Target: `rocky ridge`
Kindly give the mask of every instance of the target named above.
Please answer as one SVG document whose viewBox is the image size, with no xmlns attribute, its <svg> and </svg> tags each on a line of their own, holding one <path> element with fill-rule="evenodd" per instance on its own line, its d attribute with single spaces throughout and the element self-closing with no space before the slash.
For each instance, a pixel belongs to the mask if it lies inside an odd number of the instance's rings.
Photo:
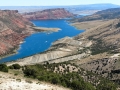
<svg viewBox="0 0 120 90">
<path fill-rule="evenodd" d="M 39 32 L 44 31 L 42 32 L 49 31 L 56 31 L 56 32 L 61 29 L 57 28 L 51 28 L 37 27 L 33 25 L 33 23 L 26 19 L 20 14 L 19 14 L 17 10 L 0 10 L 0 57 L 4 57 L 6 54 L 6 56 L 10 54 L 16 53 L 16 49 L 18 49 L 20 44 L 21 44 L 25 37 L 26 37 L 32 34 L 32 33 Z"/>
<path fill-rule="evenodd" d="M 26 19 L 31 20 L 42 20 L 55 19 L 60 19 L 72 17 L 76 16 L 63 8 L 57 8 L 55 9 L 48 9 L 41 11 L 32 12 L 28 13 L 24 13 L 23 15 Z"/>
<path fill-rule="evenodd" d="M 33 25 L 32 23 L 27 20 L 28 19 L 23 18 L 23 16 L 19 14 L 17 10 L 0 10 L 0 56 L 8 54 L 15 51 L 12 51 L 19 46 L 20 42 L 22 42 L 25 37 L 30 35 L 32 33 L 30 29 L 28 28 Z"/>
</svg>

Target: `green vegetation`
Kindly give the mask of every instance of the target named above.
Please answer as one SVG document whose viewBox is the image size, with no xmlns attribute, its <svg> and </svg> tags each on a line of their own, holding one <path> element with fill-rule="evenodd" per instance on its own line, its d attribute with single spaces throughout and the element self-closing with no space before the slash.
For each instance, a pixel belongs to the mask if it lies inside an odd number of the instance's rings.
<svg viewBox="0 0 120 90">
<path fill-rule="evenodd" d="M 6 64 L 0 64 L 0 71 L 4 72 L 8 72 L 8 68 Z"/>
<path fill-rule="evenodd" d="M 116 26 L 116 28 L 119 28 L 120 26 L 120 21 Z"/>
<path fill-rule="evenodd" d="M 95 89 L 92 85 L 92 84 L 85 82 L 84 79 L 75 72 L 71 73 L 70 72 L 66 74 L 63 74 L 53 73 L 53 71 L 49 70 L 48 71 L 46 67 L 52 68 L 51 69 L 57 65 L 55 64 L 51 65 L 47 65 L 45 68 L 45 66 L 41 65 L 37 65 L 27 66 L 26 65 L 23 71 L 25 75 L 25 76 L 33 78 L 37 78 L 38 80 L 43 81 L 51 82 L 53 84 L 57 84 L 61 85 L 65 87 L 72 88 L 74 90 L 95 90 Z"/>
<path fill-rule="evenodd" d="M 67 63 L 69 62 L 63 62 L 65 63 L 54 64 L 56 63 L 52 64 L 47 63 L 43 65 L 35 64 L 37 65 L 31 65 L 23 67 L 23 71 L 26 77 L 29 77 L 37 79 L 41 81 L 44 81 L 49 82 L 53 84 L 61 85 L 65 87 L 71 88 L 72 90 L 116 90 L 117 86 L 118 85 L 116 85 L 112 82 L 103 78 L 102 78 L 99 76 L 88 71 L 86 72 L 85 73 L 84 69 L 79 69 L 76 71 L 74 71 L 76 68 L 80 68 L 79 67 L 73 64 Z M 82 76 L 86 77 L 86 81 L 85 78 L 80 77 Z M 71 71 L 71 69 L 70 71 L 71 66 L 73 71 Z M 90 81 L 91 83 L 87 82 Z M 63 69 L 65 70 L 62 70 Z M 108 88 L 109 86 L 109 89 Z M 105 89 L 102 89 L 103 88 Z"/>
<path fill-rule="evenodd" d="M 86 71 L 83 69 L 74 64 L 72 64 L 68 62 L 61 63 L 57 63 L 49 64 L 49 62 L 47 62 L 43 65 L 39 64 L 34 65 L 30 65 L 24 66 L 23 65 L 21 73 L 23 71 L 25 77 L 27 77 L 37 79 L 40 81 L 50 82 L 50 83 L 58 85 L 61 85 L 65 87 L 71 88 L 73 90 L 117 90 L 118 85 L 113 82 L 109 81 L 110 80 L 105 79 L 102 77 L 89 71 Z M 19 72 L 18 67 L 19 65 L 19 69 L 21 66 L 18 64 L 14 64 L 8 67 L 10 68 L 15 69 L 16 72 L 14 72 L 15 75 L 18 70 Z M 1 71 L 8 72 L 8 68 L 5 64 L 0 64 L 0 69 Z M 27 81 L 26 82 L 31 83 L 33 82 L 29 80 L 25 80 Z M 19 80 L 18 78 L 17 81 L 21 82 L 20 78 Z"/>
<path fill-rule="evenodd" d="M 11 69 L 20 69 L 22 67 L 18 64 L 14 64 L 8 67 Z"/>
<path fill-rule="evenodd" d="M 107 45 L 105 42 L 100 39 L 96 40 L 97 39 L 94 40 L 95 42 L 96 43 L 91 46 L 92 55 L 94 55 L 106 52 L 110 53 L 110 52 L 116 48 L 116 47 L 111 45 Z M 88 39 L 92 39 L 92 37 L 91 37 Z"/>
<path fill-rule="evenodd" d="M 116 84 L 109 82 L 111 81 L 106 80 L 102 80 L 97 87 L 97 90 L 116 90 L 117 86 L 118 85 L 114 85 Z"/>
</svg>

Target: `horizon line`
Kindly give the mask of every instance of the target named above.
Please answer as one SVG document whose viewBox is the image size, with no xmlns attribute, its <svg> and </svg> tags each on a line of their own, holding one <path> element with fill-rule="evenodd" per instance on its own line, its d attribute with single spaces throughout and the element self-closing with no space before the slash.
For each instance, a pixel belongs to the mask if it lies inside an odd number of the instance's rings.
<svg viewBox="0 0 120 90">
<path fill-rule="evenodd" d="M 43 7 L 50 6 L 75 6 L 82 5 L 80 6 L 85 5 L 89 5 L 102 4 L 110 4 L 117 5 L 119 4 L 107 3 L 93 3 L 91 4 L 80 4 L 68 5 L 25 5 L 22 7 L 27 6 L 39 6 Z M 23 5 L 4 5 L 4 6 L 0 6 L 0 7 L 4 7 L 8 6 L 6 7 L 12 7 L 12 6 L 16 7 L 14 6 L 18 7 Z"/>
</svg>

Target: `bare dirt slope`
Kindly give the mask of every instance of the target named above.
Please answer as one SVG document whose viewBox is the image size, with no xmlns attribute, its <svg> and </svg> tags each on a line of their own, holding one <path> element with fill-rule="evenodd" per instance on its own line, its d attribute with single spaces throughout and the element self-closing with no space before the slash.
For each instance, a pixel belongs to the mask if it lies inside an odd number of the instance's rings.
<svg viewBox="0 0 120 90">
<path fill-rule="evenodd" d="M 0 90 L 71 90 L 60 86 L 53 85 L 48 83 L 42 82 L 35 80 L 30 79 L 28 78 L 24 78 L 19 76 L 15 76 L 11 74 L 0 72 Z"/>
</svg>

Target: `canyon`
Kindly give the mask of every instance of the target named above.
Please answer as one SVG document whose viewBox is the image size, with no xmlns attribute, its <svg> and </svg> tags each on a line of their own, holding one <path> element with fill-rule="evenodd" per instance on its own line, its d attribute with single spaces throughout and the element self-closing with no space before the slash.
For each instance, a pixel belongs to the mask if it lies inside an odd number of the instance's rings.
<svg viewBox="0 0 120 90">
<path fill-rule="evenodd" d="M 24 41 L 25 38 L 36 32 L 40 32 L 43 31 L 43 32 L 48 31 L 56 31 L 56 32 L 61 29 L 57 28 L 50 28 L 38 27 L 34 26 L 32 22 L 31 22 L 27 19 L 25 19 L 22 15 L 18 13 L 18 10 L 0 10 L 0 58 L 4 58 L 2 57 L 10 55 L 16 53 L 17 53 L 17 49 L 18 49 L 20 44 Z"/>
<path fill-rule="evenodd" d="M 82 28 L 87 30 L 81 34 L 76 36 L 72 38 L 70 37 L 66 37 L 55 41 L 49 49 L 42 53 L 38 53 L 38 54 L 23 58 L 13 62 L 11 62 L 5 63 L 9 66 L 17 63 L 21 65 L 21 66 L 28 65 L 42 64 L 44 65 L 47 63 L 51 64 L 52 63 L 59 63 L 67 61 L 76 65 L 86 70 L 86 71 L 83 72 L 91 72 L 88 74 L 95 73 L 95 76 L 96 75 L 104 77 L 119 84 L 120 84 L 120 68 L 120 38 L 120 20 L 115 18 L 114 17 L 115 13 L 120 11 L 117 9 L 118 10 L 113 9 L 112 16 L 107 18 L 105 17 L 106 15 L 104 11 L 98 12 L 92 15 L 87 16 L 80 19 L 75 20 L 73 25 L 80 29 Z M 48 9 L 43 11 L 37 12 L 25 13 L 23 16 L 19 14 L 17 10 L 11 10 L 13 11 L 6 10 L 0 11 L 0 55 L 2 56 L 14 52 L 15 49 L 18 48 L 23 39 L 33 33 L 34 33 L 34 29 L 42 29 L 40 28 L 34 28 L 33 24 L 29 21 L 27 20 L 39 20 L 56 19 L 60 19 L 70 17 L 73 15 L 63 9 Z M 92 83 L 92 80 L 88 81 Z M 96 78 L 94 78 L 95 83 Z M 103 18 L 103 20 L 99 19 Z M 119 14 L 118 17 L 119 19 Z M 88 77 L 89 78 L 92 76 Z"/>
<path fill-rule="evenodd" d="M 108 79 L 117 83 L 120 84 L 120 80 L 119 82 L 120 76 L 119 70 L 120 66 L 119 64 L 120 62 L 120 20 L 113 17 L 101 20 L 99 18 L 95 18 L 95 20 L 91 20 L 94 16 L 90 15 L 90 16 L 83 17 L 82 19 L 78 19 L 73 25 L 80 29 L 86 29 L 86 31 L 81 34 L 76 36 L 73 38 L 71 38 L 67 37 L 59 40 L 53 43 L 51 48 L 50 48 L 45 52 L 41 54 L 34 55 L 26 58 L 21 59 L 15 62 L 9 63 L 6 64 L 11 65 L 15 63 L 18 63 L 23 66 L 28 64 L 43 63 L 43 64 L 46 62 L 52 63 L 56 63 L 68 61 L 72 63 L 76 64 L 82 68 L 86 70 L 97 74 Z M 104 12 L 104 11 L 97 15 L 104 18 L 105 12 L 104 15 L 102 14 L 100 14 Z M 114 14 L 114 13 L 119 12 L 118 8 L 115 12 L 115 9 L 113 9 L 113 16 Z"/>
</svg>

